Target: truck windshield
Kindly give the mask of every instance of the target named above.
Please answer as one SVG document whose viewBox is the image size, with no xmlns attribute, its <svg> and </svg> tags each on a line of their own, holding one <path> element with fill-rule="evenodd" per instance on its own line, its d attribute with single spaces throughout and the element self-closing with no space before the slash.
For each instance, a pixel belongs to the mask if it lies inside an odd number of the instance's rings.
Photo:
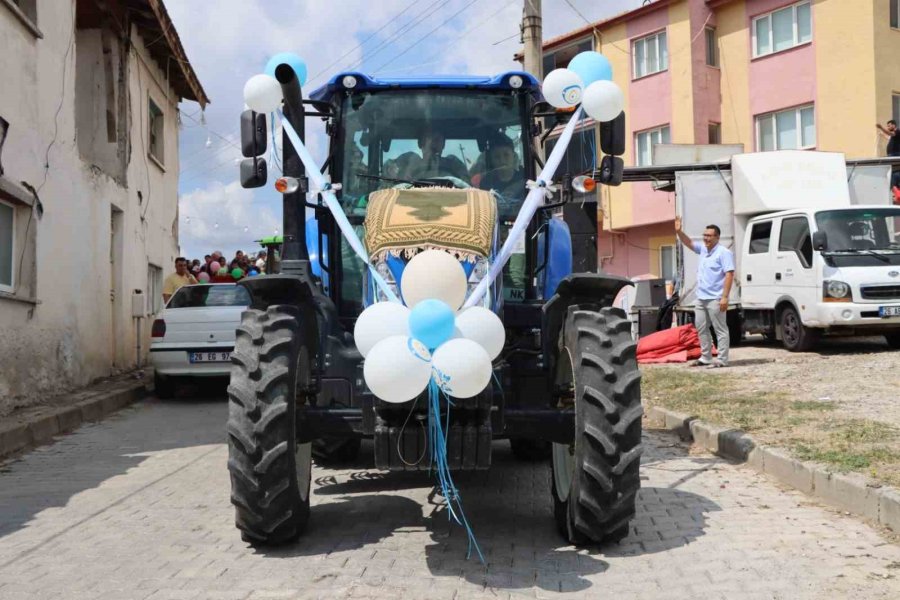
<svg viewBox="0 0 900 600">
<path fill-rule="evenodd" d="M 817 230 L 827 233 L 827 253 L 836 253 L 832 258 L 842 266 L 860 266 L 890 263 L 900 265 L 900 208 L 867 208 L 861 209 L 820 211 L 816 213 Z"/>
<path fill-rule="evenodd" d="M 251 300 L 249 294 L 245 288 L 233 284 L 205 285 L 184 286 L 178 289 L 167 305 L 166 309 L 181 308 L 222 307 L 235 307 L 248 306 Z"/>
<path fill-rule="evenodd" d="M 498 210 L 501 220 L 514 217 L 526 194 L 522 122 L 524 115 L 521 96 L 497 93 L 447 90 L 392 90 L 383 92 L 353 94 L 344 99 L 343 109 L 342 164 L 343 205 L 349 216 L 364 216 L 368 193 L 407 182 L 440 180 L 445 185 L 495 190 L 498 194 Z"/>
</svg>

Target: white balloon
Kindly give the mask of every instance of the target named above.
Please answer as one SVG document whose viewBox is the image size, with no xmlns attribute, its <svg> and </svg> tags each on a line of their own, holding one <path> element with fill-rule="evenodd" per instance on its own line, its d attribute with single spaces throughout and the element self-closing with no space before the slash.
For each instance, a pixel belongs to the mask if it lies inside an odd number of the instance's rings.
<svg viewBox="0 0 900 600">
<path fill-rule="evenodd" d="M 281 86 L 276 79 L 268 75 L 262 74 L 258 74 L 250 78 L 245 84 L 243 89 L 244 101 L 250 109 L 259 113 L 269 113 L 279 108 L 281 104 L 283 97 Z"/>
<path fill-rule="evenodd" d="M 542 85 L 542 92 L 545 100 L 551 105 L 557 108 L 567 108 L 575 106 L 582 100 L 584 85 L 580 76 L 576 72 L 563 68 L 551 71 L 545 78 Z"/>
<path fill-rule="evenodd" d="M 490 382 L 492 374 L 492 367 L 491 360 L 484 348 L 475 341 L 467 339 L 451 339 L 440 346 L 433 354 L 432 363 L 435 371 L 434 376 L 440 387 L 449 395 L 456 398 L 467 398 L 475 396 L 484 390 Z"/>
<path fill-rule="evenodd" d="M 420 342 L 406 336 L 400 335 L 389 337 L 378 342 L 370 351 L 364 362 L 364 378 L 367 386 L 375 396 L 389 403 L 401 403 L 411 400 L 424 391 L 430 380 L 432 371 L 429 352 Z"/>
<path fill-rule="evenodd" d="M 587 114 L 597 121 L 606 122 L 614 119 L 624 110 L 624 94 L 616 83 L 606 80 L 599 80 L 590 84 L 584 91 L 582 99 L 582 106 Z"/>
<path fill-rule="evenodd" d="M 426 250 L 413 257 L 406 266 L 403 272 L 401 282 L 401 290 L 404 302 L 409 308 L 413 308 L 420 301 L 431 298 L 443 301 L 455 311 L 459 309 L 465 299 L 467 288 L 467 280 L 462 266 L 457 259 L 448 253 L 440 250 Z"/>
<path fill-rule="evenodd" d="M 505 341 L 505 328 L 499 317 L 490 310 L 483 307 L 476 306 L 468 308 L 457 315 L 456 326 L 465 338 L 476 342 L 484 348 L 491 360 L 497 357 L 503 349 Z"/>
<path fill-rule="evenodd" d="M 354 329 L 354 338 L 357 348 L 363 357 L 367 356 L 371 349 L 380 341 L 388 337 L 398 335 L 409 336 L 408 322 L 410 310 L 398 302 L 383 301 L 371 305 L 364 310 L 357 319 Z"/>
</svg>

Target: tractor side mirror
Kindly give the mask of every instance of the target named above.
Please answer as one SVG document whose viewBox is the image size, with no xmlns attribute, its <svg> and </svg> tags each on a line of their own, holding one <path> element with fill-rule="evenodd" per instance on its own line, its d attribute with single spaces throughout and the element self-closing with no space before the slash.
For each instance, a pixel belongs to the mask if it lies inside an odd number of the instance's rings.
<svg viewBox="0 0 900 600">
<path fill-rule="evenodd" d="M 267 180 L 267 164 L 265 158 L 256 157 L 243 159 L 240 164 L 240 180 L 242 188 L 256 188 L 264 186 Z"/>
<path fill-rule="evenodd" d="M 816 251 L 823 251 L 827 250 L 827 236 L 825 231 L 815 231 L 812 236 L 813 246 Z"/>
<path fill-rule="evenodd" d="M 611 121 L 601 123 L 600 128 L 600 136 L 601 148 L 604 154 L 615 156 L 620 156 L 625 153 L 626 132 L 625 114 L 623 110 L 616 118 Z"/>
<path fill-rule="evenodd" d="M 603 157 L 599 166 L 599 170 L 597 178 L 597 182 L 610 186 L 618 186 L 622 183 L 623 177 L 624 162 L 620 157 L 607 154 Z"/>
<path fill-rule="evenodd" d="M 244 157 L 250 158 L 262 155 L 266 152 L 267 144 L 267 138 L 266 115 L 249 110 L 244 110 L 241 115 L 241 141 L 242 153 Z"/>
</svg>

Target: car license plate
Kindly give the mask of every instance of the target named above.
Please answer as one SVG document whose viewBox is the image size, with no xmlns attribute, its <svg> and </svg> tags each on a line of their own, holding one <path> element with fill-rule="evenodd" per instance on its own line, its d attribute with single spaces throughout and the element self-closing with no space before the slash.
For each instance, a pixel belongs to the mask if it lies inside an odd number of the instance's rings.
<svg viewBox="0 0 900 600">
<path fill-rule="evenodd" d="M 229 351 L 209 351 L 207 352 L 193 352 L 189 353 L 189 359 L 190 363 L 226 362 L 230 362 L 231 352 Z"/>
<path fill-rule="evenodd" d="M 879 313 L 881 318 L 895 317 L 900 316 L 900 305 L 896 306 L 883 306 L 879 308 Z"/>
</svg>

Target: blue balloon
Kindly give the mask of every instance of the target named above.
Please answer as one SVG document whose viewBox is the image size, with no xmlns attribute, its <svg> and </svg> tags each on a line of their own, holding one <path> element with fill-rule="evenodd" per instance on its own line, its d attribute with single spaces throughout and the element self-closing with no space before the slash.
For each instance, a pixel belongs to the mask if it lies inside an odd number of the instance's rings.
<svg viewBox="0 0 900 600">
<path fill-rule="evenodd" d="M 587 51 L 577 54 L 569 63 L 567 68 L 580 76 L 584 83 L 585 88 L 595 81 L 602 80 L 612 80 L 613 76 L 611 63 L 605 56 L 597 52 L 591 51 Z"/>
<path fill-rule="evenodd" d="M 420 341 L 430 350 L 438 347 L 450 338 L 453 334 L 455 326 L 455 314 L 449 305 L 437 299 L 427 299 L 417 303 L 410 312 L 409 321 L 410 336 Z"/>
<path fill-rule="evenodd" d="M 265 66 L 264 73 L 275 78 L 275 70 L 279 64 L 288 64 L 293 68 L 296 75 L 301 86 L 305 85 L 307 78 L 307 67 L 305 62 L 297 55 L 289 52 L 282 52 L 271 57 Z"/>
<path fill-rule="evenodd" d="M 255 276 L 259 274 L 259 273 L 257 270 L 253 269 L 249 271 L 248 276 Z"/>
</svg>

